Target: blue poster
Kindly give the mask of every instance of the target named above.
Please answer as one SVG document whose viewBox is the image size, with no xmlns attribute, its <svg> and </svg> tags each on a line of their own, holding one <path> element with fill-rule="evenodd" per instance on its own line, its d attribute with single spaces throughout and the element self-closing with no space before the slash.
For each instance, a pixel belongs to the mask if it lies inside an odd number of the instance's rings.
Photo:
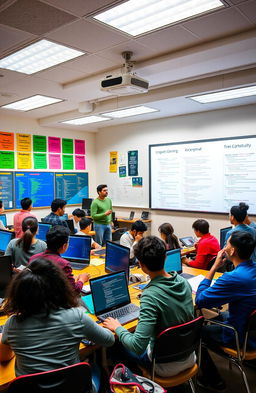
<svg viewBox="0 0 256 393">
<path fill-rule="evenodd" d="M 71 172 L 73 173 L 55 173 L 55 177 L 56 197 L 57 198 L 63 199 L 67 201 L 67 204 L 81 204 L 83 198 L 88 198 L 88 173 L 77 172 L 77 173 Z"/>
<path fill-rule="evenodd" d="M 0 172 L 0 200 L 2 200 L 4 205 L 5 210 L 12 209 L 14 209 L 14 199 L 13 180 L 13 172 Z"/>
<path fill-rule="evenodd" d="M 46 207 L 50 206 L 52 201 L 54 198 L 54 173 L 50 172 L 15 172 L 15 191 L 16 207 L 17 209 L 21 208 L 20 202 L 22 198 L 28 197 L 32 199 L 33 207 Z"/>
<path fill-rule="evenodd" d="M 132 177 L 132 186 L 135 187 L 142 187 L 143 183 L 143 178 L 141 177 Z"/>
<path fill-rule="evenodd" d="M 138 150 L 133 150 L 135 151 L 128 151 L 128 176 L 138 176 Z"/>
<path fill-rule="evenodd" d="M 119 166 L 119 177 L 126 177 L 126 166 Z"/>
</svg>

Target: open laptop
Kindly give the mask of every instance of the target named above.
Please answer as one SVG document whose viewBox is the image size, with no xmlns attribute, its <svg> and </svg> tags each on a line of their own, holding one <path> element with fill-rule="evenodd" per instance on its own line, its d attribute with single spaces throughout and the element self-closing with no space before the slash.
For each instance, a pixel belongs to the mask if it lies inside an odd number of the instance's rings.
<svg viewBox="0 0 256 393">
<path fill-rule="evenodd" d="M 6 290 L 8 285 L 11 280 L 13 274 L 12 261 L 12 257 L 10 256 L 1 256 L 0 259 L 0 305 L 5 296 Z"/>
<path fill-rule="evenodd" d="M 135 213 L 134 211 L 131 211 L 129 217 L 127 218 L 121 218 L 124 220 L 133 220 Z"/>
<path fill-rule="evenodd" d="M 15 234 L 16 233 L 5 230 L 1 230 L 0 228 L 0 255 L 4 255 L 5 252 L 10 241 L 11 240 L 14 238 Z"/>
<path fill-rule="evenodd" d="M 73 234 L 76 232 L 74 225 L 74 223 L 73 219 L 68 219 L 64 221 L 68 222 L 67 223 L 69 229 L 72 235 Z"/>
<path fill-rule="evenodd" d="M 192 236 L 189 236 L 180 238 L 179 239 L 183 246 L 188 247 L 193 247 L 195 243 L 195 241 L 193 237 Z"/>
<path fill-rule="evenodd" d="M 221 228 L 220 231 L 220 246 L 221 250 L 223 248 L 225 244 L 225 240 L 227 232 L 231 230 L 232 228 L 232 226 L 228 226 L 230 227 Z"/>
<path fill-rule="evenodd" d="M 49 230 L 52 226 L 51 224 L 42 223 L 38 223 L 38 232 L 36 236 L 37 238 L 41 240 L 46 241 L 46 235 Z"/>
<path fill-rule="evenodd" d="M 7 227 L 7 221 L 6 214 L 0 214 L 0 219 L 5 227 Z"/>
<path fill-rule="evenodd" d="M 149 212 L 147 211 L 142 211 L 141 215 L 141 219 L 144 220 L 148 220 L 149 216 Z"/>
<path fill-rule="evenodd" d="M 123 271 L 127 272 L 126 273 L 127 281 L 129 284 L 129 271 L 130 271 L 129 267 L 130 249 L 127 247 L 121 245 L 114 242 L 107 241 L 106 244 L 105 270 L 108 273 Z"/>
<path fill-rule="evenodd" d="M 187 279 L 195 276 L 187 273 L 183 273 L 182 270 L 181 251 L 180 249 L 175 249 L 173 250 L 167 250 L 166 252 L 166 256 L 164 268 L 166 272 L 168 272 L 175 271 L 183 277 Z"/>
<path fill-rule="evenodd" d="M 62 257 L 70 261 L 70 263 L 71 267 L 77 270 L 81 270 L 88 266 L 90 263 L 91 241 L 91 237 L 89 236 L 82 236 L 76 235 L 74 236 L 69 236 L 69 246 L 65 253 L 61 254 Z"/>
<path fill-rule="evenodd" d="M 108 317 L 117 318 L 122 325 L 136 319 L 139 317 L 139 307 L 131 303 L 125 271 L 122 271 L 91 279 L 90 284 L 95 314 L 99 320 L 104 320 Z"/>
</svg>

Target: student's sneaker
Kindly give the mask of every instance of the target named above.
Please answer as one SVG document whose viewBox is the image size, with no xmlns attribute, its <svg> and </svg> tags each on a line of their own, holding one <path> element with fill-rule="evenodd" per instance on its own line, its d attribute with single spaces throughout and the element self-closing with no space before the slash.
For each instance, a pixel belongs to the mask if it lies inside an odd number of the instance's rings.
<svg viewBox="0 0 256 393">
<path fill-rule="evenodd" d="M 209 391 L 216 392 L 225 392 L 226 390 L 226 386 L 225 382 L 221 380 L 216 383 L 209 383 L 205 382 L 205 380 L 201 377 L 197 377 L 197 385 L 200 387 Z"/>
</svg>

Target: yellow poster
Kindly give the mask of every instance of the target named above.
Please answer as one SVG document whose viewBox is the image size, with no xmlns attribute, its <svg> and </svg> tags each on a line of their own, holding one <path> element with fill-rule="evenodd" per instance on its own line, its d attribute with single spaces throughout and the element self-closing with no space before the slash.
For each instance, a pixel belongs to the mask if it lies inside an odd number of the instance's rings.
<svg viewBox="0 0 256 393">
<path fill-rule="evenodd" d="M 31 169 L 32 165 L 31 153 L 22 153 L 18 152 L 17 155 L 18 170 L 19 169 Z"/>
<path fill-rule="evenodd" d="M 30 152 L 31 150 L 31 145 L 32 147 L 31 140 L 31 135 L 29 134 L 25 134 L 17 133 L 17 151 L 23 151 Z"/>
<path fill-rule="evenodd" d="M 117 172 L 118 156 L 118 152 L 114 151 L 115 152 L 110 152 L 110 157 L 109 172 Z"/>
</svg>

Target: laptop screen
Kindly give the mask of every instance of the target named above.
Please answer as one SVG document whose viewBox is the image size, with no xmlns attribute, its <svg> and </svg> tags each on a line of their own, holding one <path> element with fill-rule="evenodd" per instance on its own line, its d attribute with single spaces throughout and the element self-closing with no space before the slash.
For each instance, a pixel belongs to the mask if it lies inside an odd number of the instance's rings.
<svg viewBox="0 0 256 393">
<path fill-rule="evenodd" d="M 109 311 L 123 306 L 130 303 L 130 298 L 127 283 L 126 277 L 126 273 L 124 272 L 118 272 L 111 274 L 103 276 L 90 280 L 90 284 L 95 313 L 96 315 L 105 313 Z"/>
<path fill-rule="evenodd" d="M 51 224 L 39 223 L 38 224 L 38 232 L 36 236 L 37 238 L 41 240 L 46 241 L 46 235 L 50 228 L 51 228 Z"/>
<path fill-rule="evenodd" d="M 116 243 L 107 241 L 106 246 L 105 270 L 107 272 L 114 272 L 125 271 L 126 273 L 127 281 L 129 281 L 129 264 L 130 250 L 129 248 Z"/>
<path fill-rule="evenodd" d="M 11 280 L 12 276 L 12 258 L 9 256 L 1 256 L 0 259 L 0 298 L 4 298 L 5 296 L 5 291 L 8 285 Z"/>
<path fill-rule="evenodd" d="M 5 227 L 7 226 L 7 221 L 6 214 L 1 214 L 0 217 L 0 219 Z"/>
<path fill-rule="evenodd" d="M 1 252 L 5 252 L 10 241 L 11 240 L 14 238 L 14 233 L 9 231 L 4 230 L 0 230 L 0 250 Z"/>
<path fill-rule="evenodd" d="M 182 274 L 182 269 L 181 254 L 180 249 L 175 249 L 173 250 L 167 250 L 166 252 L 166 256 L 164 268 L 166 272 L 175 271 L 180 274 L 181 272 Z"/>
<path fill-rule="evenodd" d="M 92 198 L 83 198 L 82 201 L 82 209 L 88 210 L 89 208 L 90 210 L 91 204 L 93 200 Z"/>
<path fill-rule="evenodd" d="M 220 229 L 220 246 L 221 250 L 223 248 L 225 244 L 225 240 L 227 232 L 231 230 L 232 228 L 232 226 L 231 226 L 224 228 Z"/>
<path fill-rule="evenodd" d="M 182 244 L 186 247 L 193 247 L 195 242 L 194 238 L 191 236 L 186 236 L 188 237 L 184 237 L 179 239 Z"/>
<path fill-rule="evenodd" d="M 82 263 L 87 262 L 87 264 L 90 260 L 91 242 L 91 237 L 89 236 L 80 236 L 76 235 L 74 236 L 70 236 L 69 239 L 69 246 L 65 253 L 62 254 L 62 257 L 79 263 L 80 262 Z"/>
</svg>

